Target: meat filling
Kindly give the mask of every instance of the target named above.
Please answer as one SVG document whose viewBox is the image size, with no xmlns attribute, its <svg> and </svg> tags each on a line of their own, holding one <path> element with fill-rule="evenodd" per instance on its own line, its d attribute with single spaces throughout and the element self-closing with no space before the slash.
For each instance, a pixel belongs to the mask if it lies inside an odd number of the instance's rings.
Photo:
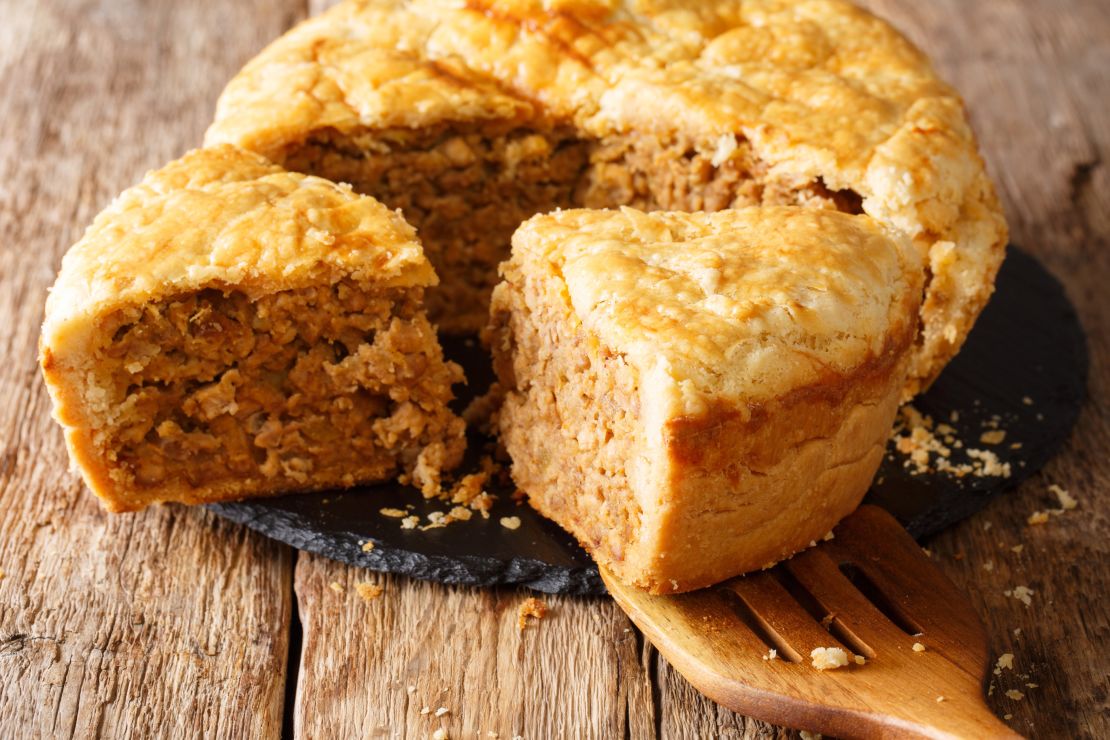
<svg viewBox="0 0 1110 740">
<path fill-rule="evenodd" d="M 396 129 L 347 133 L 324 129 L 286 151 L 282 164 L 287 168 L 349 183 L 357 190 L 400 210 L 417 229 L 442 284 L 428 293 L 429 316 L 448 333 L 476 332 L 487 321 L 490 290 L 497 281 L 497 265 L 508 257 L 511 236 L 520 223 L 538 213 L 573 207 L 609 208 L 627 205 L 646 210 L 714 210 L 751 205 L 798 204 L 861 213 L 860 196 L 850 191 L 831 192 L 820 180 L 794 180 L 770 174 L 745 140 L 728 137 L 713 142 L 640 134 L 615 135 L 598 140 L 581 139 L 573 129 L 555 126 L 520 128 L 490 125 L 480 128 Z"/>
<path fill-rule="evenodd" d="M 253 300 L 242 292 L 212 289 L 117 313 L 108 319 L 107 334 L 114 336 L 101 357 L 119 404 L 103 445 L 116 453 L 116 472 L 135 486 L 152 488 L 171 480 L 185 480 L 194 487 L 217 485 L 223 480 L 248 481 L 257 492 L 339 485 L 389 477 L 400 470 L 411 472 L 420 463 L 435 470 L 458 463 L 464 445 L 462 421 L 448 409 L 452 384 L 463 379 L 459 366 L 444 362 L 434 331 L 422 312 L 420 289 L 397 289 L 370 293 L 348 280 L 331 285 L 280 292 Z"/>
</svg>

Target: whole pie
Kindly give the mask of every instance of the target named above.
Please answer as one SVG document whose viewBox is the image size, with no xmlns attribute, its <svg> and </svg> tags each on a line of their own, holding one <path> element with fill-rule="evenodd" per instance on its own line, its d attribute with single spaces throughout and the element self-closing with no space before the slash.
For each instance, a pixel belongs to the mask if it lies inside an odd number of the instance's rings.
<svg viewBox="0 0 1110 740">
<path fill-rule="evenodd" d="M 893 239 L 873 219 L 828 210 L 781 206 L 698 213 L 574 210 L 534 217 L 516 232 L 502 283 L 493 291 L 490 343 L 506 397 L 499 417 L 501 438 L 513 460 L 512 475 L 537 509 L 573 532 L 599 562 L 622 580 L 657 592 L 690 590 L 779 561 L 827 534 L 862 498 L 880 462 L 905 380 L 917 323 L 922 281 L 916 252 L 906 239 Z"/>
<path fill-rule="evenodd" d="M 42 364 L 71 453 L 90 485 L 116 511 L 162 500 L 200 501 L 339 486 L 402 475 L 432 496 L 463 453 L 463 422 L 446 406 L 461 370 L 443 358 L 435 331 L 468 335 L 486 327 L 505 398 L 496 420 L 518 483 L 538 509 L 574 533 L 618 577 L 658 592 L 691 589 L 783 558 L 821 536 L 860 501 L 878 464 L 896 405 L 926 388 L 959 349 L 991 293 L 1008 232 L 959 96 L 936 76 L 925 57 L 889 25 L 844 0 L 348 0 L 286 33 L 245 66 L 223 92 L 203 148 L 149 176 L 105 211 L 65 259 L 43 329 Z"/>
<path fill-rule="evenodd" d="M 224 91 L 206 141 L 241 145 L 289 168 L 344 182 L 397 208 L 415 225 L 442 283 L 428 294 L 430 316 L 444 331 L 471 332 L 484 325 L 497 264 L 508 256 L 510 235 L 526 217 L 558 208 L 631 206 L 644 210 L 710 211 L 754 205 L 800 205 L 866 215 L 912 239 L 926 284 L 905 398 L 923 389 L 956 353 L 990 294 L 1006 241 L 1005 223 L 957 93 L 937 78 L 926 58 L 888 24 L 843 0 L 350 0 L 292 30 L 251 61 Z"/>
<path fill-rule="evenodd" d="M 205 502 L 290 491 L 344 487 L 409 473 L 433 489 L 442 470 L 459 463 L 465 444 L 463 421 L 448 409 L 452 384 L 463 379 L 459 366 L 445 362 L 434 330 L 423 312 L 422 292 L 437 280 L 409 224 L 382 204 L 334 183 L 285 171 L 255 154 L 224 146 L 193 152 L 153 173 L 115 199 L 67 254 L 47 303 L 40 350 L 42 369 L 72 457 L 90 487 L 111 511 L 134 510 L 158 501 Z"/>
</svg>

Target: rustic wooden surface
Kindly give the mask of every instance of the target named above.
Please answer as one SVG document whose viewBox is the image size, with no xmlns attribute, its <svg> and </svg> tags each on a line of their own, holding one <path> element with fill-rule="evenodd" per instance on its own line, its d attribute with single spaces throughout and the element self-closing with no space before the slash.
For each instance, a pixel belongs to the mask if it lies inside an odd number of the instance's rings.
<svg viewBox="0 0 1110 740">
<path fill-rule="evenodd" d="M 549 617 L 521 634 L 515 624 L 523 592 L 450 588 L 354 570 L 272 544 L 199 511 L 172 506 L 137 515 L 104 516 L 71 473 L 34 364 L 41 305 L 62 253 L 101 206 L 142 174 L 199 142 L 222 84 L 255 50 L 327 1 L 0 0 L 0 324 L 0 736 L 426 737 L 441 726 L 458 738 L 497 732 L 502 737 L 766 737 L 794 735 L 744 718 L 704 700 L 654 652 L 608 599 L 547 598 Z M 1110 176 L 1102 154 L 1110 148 L 1110 13 L 1104 0 L 867 1 L 867 5 L 905 30 L 963 92 L 1009 213 L 1014 240 L 1039 256 L 1065 283 L 1091 338 L 1091 399 L 1067 448 L 1043 473 L 929 544 L 936 559 L 986 619 L 993 654 L 1014 653 L 1014 670 L 1003 672 L 988 703 L 1016 729 L 1033 737 L 1107 737 L 1110 712 L 1110 523 Z M 1048 484 L 1066 486 L 1080 501 L 1079 508 L 1036 528 L 1025 525 L 1027 514 L 1055 504 Z M 354 591 L 360 581 L 384 585 L 382 597 L 366 603 Z M 1019 584 L 1034 589 L 1030 607 L 1003 593 Z M 303 631 L 303 652 L 286 655 Z"/>
</svg>

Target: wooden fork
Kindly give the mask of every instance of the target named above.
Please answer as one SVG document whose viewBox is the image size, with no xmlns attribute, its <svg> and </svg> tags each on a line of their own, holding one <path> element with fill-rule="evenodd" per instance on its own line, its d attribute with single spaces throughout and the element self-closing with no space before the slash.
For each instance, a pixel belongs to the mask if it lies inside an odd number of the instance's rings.
<svg viewBox="0 0 1110 740">
<path fill-rule="evenodd" d="M 602 569 L 602 577 L 615 600 L 668 661 L 699 691 L 730 710 L 773 723 L 848 738 L 1008 738 L 1021 737 L 991 714 L 981 695 L 989 658 L 985 631 L 974 609 L 891 515 L 878 507 L 864 506 L 837 526 L 834 537 L 771 569 L 731 580 L 706 590 L 670 596 L 653 596 L 620 583 Z M 816 670 L 810 656 L 815 648 L 842 648 L 850 663 L 834 670 Z"/>
</svg>

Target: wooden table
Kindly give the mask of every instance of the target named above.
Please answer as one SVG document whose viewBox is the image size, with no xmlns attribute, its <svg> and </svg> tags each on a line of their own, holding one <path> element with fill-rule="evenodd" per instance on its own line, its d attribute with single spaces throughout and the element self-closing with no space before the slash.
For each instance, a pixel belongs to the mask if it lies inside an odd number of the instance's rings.
<svg viewBox="0 0 1110 740">
<path fill-rule="evenodd" d="M 605 737 L 740 737 L 792 735 L 723 710 L 701 697 L 663 661 L 607 599 L 547 598 L 551 613 L 538 627 L 519 633 L 516 622 L 523 591 L 452 588 L 360 571 L 277 545 L 198 509 L 169 506 L 134 515 L 106 516 L 67 467 L 60 431 L 53 425 L 34 356 L 43 301 L 64 250 L 117 191 L 199 142 L 224 82 L 265 43 L 318 7 L 300 0 L 0 0 L 0 422 L 0 737 L 67 736 L 426 737 L 441 726 L 454 737 Z M 1014 240 L 1036 254 L 1064 281 L 1091 338 L 1090 401 L 1066 450 L 1041 474 L 929 544 L 935 557 L 985 616 L 995 654 L 1014 653 L 1014 668 L 1000 677 L 989 704 L 1019 732 L 1038 737 L 1108 737 L 1110 542 L 1110 202 L 1110 10 L 1104 0 L 871 1 L 867 4 L 915 38 L 963 93 L 1010 215 Z M 1050 483 L 1061 484 L 1080 500 L 1079 508 L 1040 527 L 1026 526 L 1029 513 L 1054 504 Z M 385 586 L 380 600 L 364 604 L 352 587 L 365 579 Z M 1003 594 L 1018 584 L 1034 589 L 1030 607 Z"/>
</svg>

